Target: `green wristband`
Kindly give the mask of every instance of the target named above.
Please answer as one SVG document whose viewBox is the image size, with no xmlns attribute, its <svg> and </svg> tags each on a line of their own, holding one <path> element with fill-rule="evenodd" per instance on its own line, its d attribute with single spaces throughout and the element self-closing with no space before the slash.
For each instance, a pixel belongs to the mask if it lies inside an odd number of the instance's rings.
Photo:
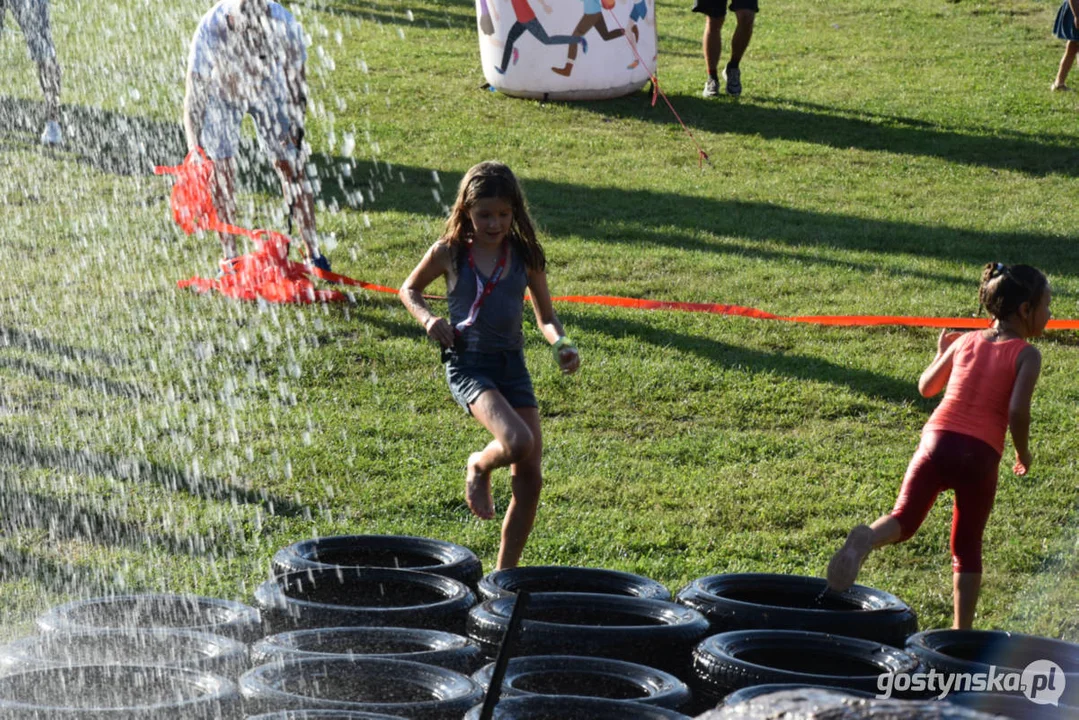
<svg viewBox="0 0 1079 720">
<path fill-rule="evenodd" d="M 555 359 L 558 363 L 560 351 L 564 348 L 570 348 L 576 351 L 576 347 L 572 341 L 566 336 L 562 336 L 556 340 L 556 341 L 552 346 L 552 350 Z"/>
</svg>

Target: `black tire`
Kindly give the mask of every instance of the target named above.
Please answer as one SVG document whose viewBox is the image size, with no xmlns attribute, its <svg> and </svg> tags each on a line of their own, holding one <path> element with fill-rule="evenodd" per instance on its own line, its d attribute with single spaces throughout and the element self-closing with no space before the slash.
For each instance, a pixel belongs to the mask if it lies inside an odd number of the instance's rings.
<svg viewBox="0 0 1079 720">
<path fill-rule="evenodd" d="M 247 646 L 236 640 L 213 634 L 169 628 L 134 628 L 50 633 L 22 638 L 0 648 L 0 674 L 24 670 L 75 665 L 152 665 L 184 668 L 212 673 L 236 680 L 249 667 Z"/>
<path fill-rule="evenodd" d="M 465 584 L 449 578 L 415 571 L 351 567 L 291 571 L 263 583 L 256 589 L 255 600 L 261 611 L 267 635 L 291 630 L 333 627 L 373 626 L 428 628 L 463 634 L 468 611 L 475 603 L 475 596 Z"/>
<path fill-rule="evenodd" d="M 709 633 L 707 620 L 698 612 L 671 602 L 588 593 L 539 593 L 531 596 L 514 647 L 516 655 L 548 655 L 571 654 L 613 658 L 632 662 L 646 655 L 651 666 L 685 678 L 691 648 Z M 473 608 L 468 617 L 468 635 L 479 646 L 489 660 L 494 658 L 501 644 L 516 597 L 509 596 L 489 600 Z"/>
<path fill-rule="evenodd" d="M 775 684 L 816 685 L 878 693 L 878 676 L 885 673 L 914 673 L 919 667 L 918 660 L 904 651 L 867 640 L 802 631 L 780 630 L 747 630 L 723 633 L 706 638 L 693 651 L 693 686 L 699 700 L 718 701 L 736 690 L 754 685 Z"/>
<path fill-rule="evenodd" d="M 500 697 L 528 696 L 532 695 L 589 697 L 659 706 L 683 711 L 690 703 L 692 697 L 688 686 L 672 674 L 639 664 L 614 659 L 563 655 L 518 657 L 510 660 L 505 673 Z M 487 692 L 495 669 L 493 662 L 478 671 L 471 677 Z"/>
<path fill-rule="evenodd" d="M 733 706 L 769 694 L 782 691 L 821 690 L 848 695 L 855 697 L 867 699 L 876 697 L 873 693 L 845 688 L 830 687 L 821 685 L 787 684 L 772 683 L 745 687 L 731 693 L 724 698 L 722 702 L 724 706 Z"/>
<path fill-rule="evenodd" d="M 466 547 L 445 541 L 419 537 L 384 535 L 352 535 L 324 537 L 300 541 L 278 551 L 272 559 L 273 575 L 279 575 L 298 570 L 338 566 L 404 569 L 426 572 L 454 579 L 474 588 L 483 574 L 480 559 Z"/>
<path fill-rule="evenodd" d="M 708 618 L 713 633 L 747 629 L 777 629 L 813 631 L 868 639 L 900 648 L 908 636 L 917 631 L 917 618 L 912 609 L 894 595 L 856 584 L 843 593 L 825 591 L 828 585 L 823 578 L 761 573 L 740 573 L 708 576 L 694 580 L 676 595 L 677 602 L 698 610 Z"/>
<path fill-rule="evenodd" d="M 403 716 L 415 720 L 456 720 L 483 698 L 482 689 L 466 675 L 435 666 L 397 660 L 337 658 L 333 659 L 311 658 L 264 665 L 247 672 L 240 680 L 240 689 L 250 714 L 286 709 L 317 709 L 350 710 Z"/>
<path fill-rule="evenodd" d="M 187 595 L 155 594 L 109 596 L 76 601 L 53 608 L 37 619 L 37 625 L 44 632 L 134 628 L 177 628 L 211 633 L 249 643 L 262 636 L 260 618 L 256 609 L 235 601 Z"/>
<path fill-rule="evenodd" d="M 344 627 L 294 631 L 270 636 L 256 643 L 251 650 L 252 664 L 259 665 L 291 658 L 320 657 L 346 657 L 396 659 L 435 665 L 464 673 L 474 673 L 480 662 L 480 650 L 465 636 L 435 630 L 393 627 Z"/>
<path fill-rule="evenodd" d="M 478 593 L 482 601 L 505 595 L 511 595 L 522 590 L 530 593 L 541 592 L 586 592 L 655 599 L 668 601 L 672 599 L 670 591 L 658 582 L 642 576 L 608 569 L 558 566 L 529 566 L 495 571 L 482 578 L 478 586 Z"/>
<path fill-rule="evenodd" d="M 945 700 L 951 704 L 989 714 L 1020 720 L 1076 720 L 1079 716 L 1079 708 L 1061 704 L 1057 706 L 1036 704 L 1023 696 L 981 692 L 949 694 Z"/>
<path fill-rule="evenodd" d="M 400 716 L 394 716 L 381 714 L 362 712 L 327 710 L 294 710 L 290 711 L 283 711 L 247 716 L 247 720 L 408 720 Z"/>
<path fill-rule="evenodd" d="M 202 720 L 238 720 L 243 717 L 241 700 L 234 683 L 222 677 L 192 670 L 147 666 L 104 665 L 78 665 L 32 670 L 0 677 L 0 717 L 4 720 Z"/>
<path fill-rule="evenodd" d="M 492 720 L 690 720 L 689 716 L 668 708 L 652 705 L 622 702 L 598 698 L 535 696 L 522 696 L 501 699 L 495 707 Z M 464 720 L 479 720 L 483 704 L 473 708 L 464 716 Z"/>
<path fill-rule="evenodd" d="M 1036 636 L 1000 631 L 956 630 L 930 630 L 911 636 L 906 643 L 906 650 L 916 656 L 929 668 L 948 673 L 989 673 L 992 665 L 998 673 L 1021 673 L 1030 663 L 1040 660 L 1051 660 L 1064 672 L 1064 688 L 1060 703 L 1079 706 L 1079 644 Z"/>
</svg>

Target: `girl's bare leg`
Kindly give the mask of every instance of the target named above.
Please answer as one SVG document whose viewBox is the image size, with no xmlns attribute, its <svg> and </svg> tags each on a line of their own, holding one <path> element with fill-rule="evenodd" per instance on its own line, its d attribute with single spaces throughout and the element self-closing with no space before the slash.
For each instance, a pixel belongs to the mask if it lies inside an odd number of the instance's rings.
<svg viewBox="0 0 1079 720">
<path fill-rule="evenodd" d="M 529 456 L 533 452 L 534 440 L 533 432 L 528 424 L 497 390 L 486 390 L 469 406 L 474 416 L 494 437 L 484 449 L 469 456 L 466 478 L 466 501 L 473 514 L 482 519 L 488 520 L 494 517 L 494 507 L 490 485 L 490 472 L 495 469 L 513 464 Z"/>
<path fill-rule="evenodd" d="M 954 574 L 953 582 L 954 592 L 953 608 L 954 614 L 953 629 L 971 629 L 980 592 L 982 573 L 959 572 Z"/>
<path fill-rule="evenodd" d="M 1075 60 L 1077 53 L 1079 53 L 1079 41 L 1067 41 L 1064 53 L 1060 62 L 1057 75 L 1052 86 L 1054 90 L 1066 87 L 1066 80 Z"/>
<path fill-rule="evenodd" d="M 503 522 L 497 569 L 516 568 L 533 526 L 538 507 L 542 484 L 541 464 L 542 458 L 542 440 L 538 408 L 524 407 L 515 409 L 521 419 L 528 425 L 534 439 L 531 452 L 511 466 L 512 484 L 512 497 Z"/>
</svg>

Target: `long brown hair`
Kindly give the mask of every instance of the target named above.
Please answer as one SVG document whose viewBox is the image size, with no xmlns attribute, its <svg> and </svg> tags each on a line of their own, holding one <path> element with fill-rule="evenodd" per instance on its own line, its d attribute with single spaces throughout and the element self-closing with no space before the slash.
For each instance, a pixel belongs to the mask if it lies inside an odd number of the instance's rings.
<svg viewBox="0 0 1079 720">
<path fill-rule="evenodd" d="M 541 271 L 545 270 L 546 260 L 544 252 L 537 239 L 524 196 L 518 180 L 507 166 L 497 161 L 484 161 L 470 168 L 460 182 L 456 200 L 447 220 L 442 239 L 458 256 L 460 250 L 472 237 L 474 229 L 468 212 L 478 200 L 496 198 L 507 202 L 512 208 L 513 221 L 508 236 L 513 247 L 529 269 Z"/>
</svg>

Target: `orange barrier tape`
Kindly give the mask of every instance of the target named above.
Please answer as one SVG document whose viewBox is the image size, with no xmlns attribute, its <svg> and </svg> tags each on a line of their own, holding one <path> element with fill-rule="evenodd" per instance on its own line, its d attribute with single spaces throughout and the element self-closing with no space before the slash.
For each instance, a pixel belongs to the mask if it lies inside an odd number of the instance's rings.
<svg viewBox="0 0 1079 720">
<path fill-rule="evenodd" d="M 261 297 L 272 302 L 321 302 L 346 300 L 340 291 L 316 290 L 305 276 L 312 275 L 329 282 L 397 295 L 398 289 L 352 279 L 343 275 L 287 261 L 289 238 L 278 233 L 248 229 L 220 223 L 208 188 L 212 163 L 200 148 L 189 154 L 182 165 L 174 167 L 155 167 L 156 174 L 171 174 L 177 177 L 171 198 L 174 220 L 189 234 L 198 230 L 213 230 L 246 236 L 257 242 L 257 251 L 233 260 L 232 272 L 216 280 L 193 278 L 178 283 L 180 287 L 192 287 L 203 292 L 214 290 L 238 299 L 253 299 Z M 830 326 L 898 326 L 961 329 L 978 329 L 989 326 L 989 318 L 947 318 L 888 316 L 780 316 L 754 308 L 725 304 L 661 301 L 613 296 L 555 296 L 551 301 L 650 310 L 668 310 L 716 314 Z M 1047 330 L 1079 330 L 1079 320 L 1049 320 Z M 425 295 L 429 299 L 446 299 L 440 296 Z"/>
<path fill-rule="evenodd" d="M 562 302 L 653 310 L 670 310 L 740 316 L 761 319 L 831 326 L 898 326 L 961 329 L 977 329 L 986 327 L 991 323 L 988 318 L 975 317 L 961 318 L 947 318 L 896 316 L 831 316 L 821 315 L 799 316 L 780 316 L 754 308 L 735 305 L 647 300 L 613 296 L 563 296 L 551 298 L 553 302 Z M 1079 330 L 1079 319 L 1049 320 L 1047 330 Z"/>
<path fill-rule="evenodd" d="M 771 320 L 830 326 L 854 327 L 861 326 L 897 326 L 960 329 L 978 329 L 988 327 L 991 319 L 978 317 L 960 318 L 947 318 L 896 316 L 780 316 L 755 308 L 726 304 L 662 301 L 614 296 L 573 296 L 552 296 L 552 302 L 571 303 L 648 310 L 666 310 L 748 317 L 754 319 Z M 1079 320 L 1070 319 L 1066 320 L 1049 320 L 1047 330 L 1079 330 Z M 398 290 L 384 286 L 361 283 L 365 288 L 387 293 L 397 294 Z M 445 296 L 423 295 L 426 299 L 445 300 Z"/>
</svg>

